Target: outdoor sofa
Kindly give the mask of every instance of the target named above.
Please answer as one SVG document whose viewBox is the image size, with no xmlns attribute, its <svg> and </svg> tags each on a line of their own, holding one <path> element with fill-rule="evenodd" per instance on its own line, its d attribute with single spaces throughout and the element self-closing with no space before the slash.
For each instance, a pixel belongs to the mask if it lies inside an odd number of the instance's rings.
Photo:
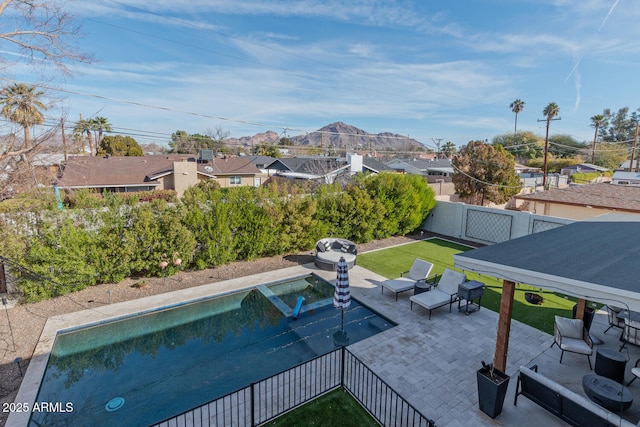
<svg viewBox="0 0 640 427">
<path fill-rule="evenodd" d="M 325 238 L 318 241 L 315 246 L 316 252 L 314 262 L 317 267 L 324 270 L 335 271 L 338 263 L 341 257 L 344 257 L 349 269 L 356 265 L 357 251 L 357 245 L 349 240 L 338 238 Z"/>
<path fill-rule="evenodd" d="M 542 375 L 537 372 L 537 364 L 530 368 L 523 366 L 519 367 L 519 371 L 514 402 L 515 407 L 519 395 L 523 395 L 532 401 L 571 425 L 576 426 L 611 426 L 630 427 L 636 425 L 593 402 L 586 397 L 578 394 Z"/>
</svg>

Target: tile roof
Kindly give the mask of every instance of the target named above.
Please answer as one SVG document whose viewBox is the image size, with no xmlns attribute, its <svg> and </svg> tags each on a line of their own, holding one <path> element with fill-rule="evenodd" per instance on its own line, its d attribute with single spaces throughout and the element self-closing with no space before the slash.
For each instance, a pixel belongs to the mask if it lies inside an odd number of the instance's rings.
<svg viewBox="0 0 640 427">
<path fill-rule="evenodd" d="M 192 156 L 184 155 L 154 155 L 150 156 L 118 156 L 104 157 L 90 156 L 70 157 L 66 163 L 63 173 L 57 183 L 61 187 L 106 186 L 143 185 L 151 185 L 152 181 L 173 172 L 173 162 L 193 161 Z M 246 159 L 240 158 L 217 158 L 212 162 L 198 164 L 198 172 L 207 176 L 213 176 L 243 174 L 256 174 L 260 171 Z M 205 170 L 206 166 L 212 167 L 212 171 Z"/>
<path fill-rule="evenodd" d="M 597 183 L 541 192 L 533 194 L 515 196 L 516 199 L 582 206 L 590 206 L 594 208 L 600 208 L 620 210 L 635 212 L 640 212 L 640 187 L 636 187 L 617 185 L 606 183 Z"/>
</svg>

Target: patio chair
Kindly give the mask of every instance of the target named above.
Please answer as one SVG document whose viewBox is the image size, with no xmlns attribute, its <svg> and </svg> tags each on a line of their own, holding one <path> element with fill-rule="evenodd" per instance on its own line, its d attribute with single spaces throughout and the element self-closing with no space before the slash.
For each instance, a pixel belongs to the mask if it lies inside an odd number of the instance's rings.
<svg viewBox="0 0 640 427">
<path fill-rule="evenodd" d="M 381 285 L 381 293 L 383 293 L 385 288 L 395 293 L 396 301 L 399 293 L 413 289 L 418 282 L 425 282 L 433 267 L 432 263 L 416 258 L 413 263 L 411 269 L 407 272 L 402 272 L 400 278 L 387 280 L 378 283 Z M 407 274 L 406 277 L 403 275 Z"/>
<path fill-rule="evenodd" d="M 582 319 L 571 319 L 558 316 L 555 316 L 554 327 L 554 341 L 551 347 L 556 343 L 561 350 L 560 364 L 562 360 L 565 351 L 586 355 L 588 359 L 590 370 L 592 369 L 590 358 L 593 352 L 593 343 L 586 328 Z"/>
<path fill-rule="evenodd" d="M 624 321 L 624 326 L 622 335 L 619 339 L 623 342 L 619 350 L 620 352 L 628 343 L 633 345 L 640 346 L 640 322 L 634 321 L 625 316 Z"/>
<path fill-rule="evenodd" d="M 622 308 L 609 305 L 606 305 L 609 326 L 604 330 L 605 334 L 610 328 L 614 327 L 622 329 L 624 328 L 624 319 L 618 316 L 624 309 Z"/>
<path fill-rule="evenodd" d="M 631 373 L 633 376 L 633 377 L 627 384 L 627 386 L 631 385 L 639 376 L 640 378 L 640 366 L 639 368 L 640 363 L 640 359 L 638 359 L 635 364 L 633 368 L 631 369 Z"/>
<path fill-rule="evenodd" d="M 429 291 L 415 295 L 410 298 L 412 311 L 413 304 L 415 303 L 428 310 L 429 316 L 431 320 L 431 312 L 435 309 L 449 304 L 449 312 L 451 312 L 452 303 L 458 300 L 458 286 L 466 281 L 466 275 L 449 269 L 445 269 L 442 275 L 433 289 Z"/>
</svg>

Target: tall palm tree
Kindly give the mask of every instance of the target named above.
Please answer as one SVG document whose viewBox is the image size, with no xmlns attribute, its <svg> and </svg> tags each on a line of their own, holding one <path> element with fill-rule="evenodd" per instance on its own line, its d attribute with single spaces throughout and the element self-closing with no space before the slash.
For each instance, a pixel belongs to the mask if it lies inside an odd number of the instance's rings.
<svg viewBox="0 0 640 427">
<path fill-rule="evenodd" d="M 548 145 L 549 129 L 550 123 L 559 113 L 559 107 L 555 102 L 551 102 L 543 109 L 543 114 L 546 118 L 546 132 L 544 152 L 543 171 L 543 189 L 546 189 L 547 161 L 548 153 Z"/>
<path fill-rule="evenodd" d="M 596 143 L 599 129 L 600 125 L 604 122 L 605 118 L 605 116 L 601 114 L 597 114 L 599 115 L 595 115 L 590 118 L 592 124 L 591 125 L 595 128 L 594 137 L 592 148 L 592 156 L 591 163 L 595 165 L 595 157 Z"/>
<path fill-rule="evenodd" d="M 38 90 L 36 86 L 28 86 L 22 83 L 17 83 L 4 88 L 0 92 L 0 104 L 2 107 L 0 114 L 12 122 L 16 123 L 23 127 L 24 131 L 24 143 L 25 149 L 30 148 L 31 134 L 30 136 L 32 126 L 44 123 L 44 116 L 41 110 L 48 109 L 40 99 L 45 93 Z"/>
<path fill-rule="evenodd" d="M 517 99 L 509 105 L 511 109 L 515 114 L 514 135 L 517 133 L 517 121 L 518 113 L 520 113 L 524 108 L 525 102 L 520 99 Z"/>
<path fill-rule="evenodd" d="M 85 153 L 84 138 L 84 134 L 86 134 L 88 138 L 89 142 L 89 147 L 90 155 L 94 155 L 94 148 L 92 132 L 93 128 L 91 119 L 82 119 L 82 115 L 80 115 L 80 119 L 76 123 L 74 127 L 74 133 L 77 135 L 82 136 L 82 152 Z"/>
<path fill-rule="evenodd" d="M 91 126 L 93 130 L 96 133 L 95 138 L 95 142 L 97 148 L 102 141 L 103 135 L 103 131 L 111 132 L 112 128 L 111 124 L 110 124 L 106 118 L 102 117 L 96 117 L 91 120 Z"/>
</svg>

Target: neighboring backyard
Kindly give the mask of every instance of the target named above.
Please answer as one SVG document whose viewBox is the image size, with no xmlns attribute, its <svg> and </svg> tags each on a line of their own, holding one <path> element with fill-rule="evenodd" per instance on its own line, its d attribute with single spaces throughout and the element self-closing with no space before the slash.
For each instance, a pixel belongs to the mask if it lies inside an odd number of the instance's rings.
<svg viewBox="0 0 640 427">
<path fill-rule="evenodd" d="M 445 268 L 459 270 L 454 268 L 453 255 L 474 248 L 438 238 L 430 239 L 365 253 L 358 255 L 358 265 L 388 278 L 400 277 L 401 273 L 410 269 L 414 259 L 419 258 L 431 262 L 435 266 L 430 274 L 441 274 Z M 522 284 L 516 284 L 513 312 L 514 319 L 553 335 L 554 316 L 572 317 L 572 309 L 577 300 L 563 295 Z M 469 272 L 465 272 L 469 280 L 477 280 L 485 284 L 485 290 L 481 305 L 491 310 L 498 312 L 502 290 L 502 280 Z M 543 303 L 539 305 L 532 305 L 525 300 L 525 292 L 532 292 L 543 297 Z"/>
</svg>

